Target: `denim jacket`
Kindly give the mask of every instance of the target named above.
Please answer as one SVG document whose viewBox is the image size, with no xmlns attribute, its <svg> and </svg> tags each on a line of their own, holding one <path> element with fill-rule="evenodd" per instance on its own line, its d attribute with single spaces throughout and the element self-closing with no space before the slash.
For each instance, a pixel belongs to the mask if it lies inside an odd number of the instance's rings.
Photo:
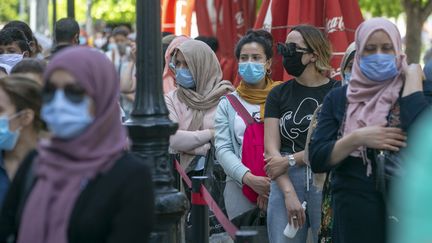
<svg viewBox="0 0 432 243">
<path fill-rule="evenodd" d="M 238 143 L 235 137 L 234 128 L 234 121 L 236 116 L 236 112 L 226 97 L 224 95 L 219 102 L 215 116 L 214 129 L 215 127 L 215 139 L 216 157 L 224 169 L 227 176 L 227 181 L 235 180 L 240 185 L 242 185 L 242 177 L 250 170 L 241 162 L 241 144 Z M 237 92 L 232 92 L 236 97 L 239 98 Z"/>
</svg>

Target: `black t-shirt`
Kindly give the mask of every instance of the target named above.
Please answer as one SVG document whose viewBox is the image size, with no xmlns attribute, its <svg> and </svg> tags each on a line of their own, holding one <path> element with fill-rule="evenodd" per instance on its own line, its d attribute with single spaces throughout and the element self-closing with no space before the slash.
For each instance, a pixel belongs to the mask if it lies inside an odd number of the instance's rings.
<svg viewBox="0 0 432 243">
<path fill-rule="evenodd" d="M 296 153 L 304 150 L 309 124 L 315 110 L 322 102 L 328 92 L 340 82 L 332 80 L 325 84 L 317 87 L 311 87 L 303 86 L 294 79 L 292 79 L 272 89 L 267 98 L 265 109 L 265 118 L 279 118 L 279 123 L 281 139 L 281 152 Z"/>
</svg>

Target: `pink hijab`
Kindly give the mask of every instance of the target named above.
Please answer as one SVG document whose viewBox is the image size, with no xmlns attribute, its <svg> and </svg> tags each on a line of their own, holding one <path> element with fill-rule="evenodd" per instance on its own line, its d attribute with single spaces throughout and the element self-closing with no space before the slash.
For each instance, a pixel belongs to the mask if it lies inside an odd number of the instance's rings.
<svg viewBox="0 0 432 243">
<path fill-rule="evenodd" d="M 175 79 L 175 75 L 169 67 L 169 64 L 171 60 L 171 56 L 173 51 L 180 45 L 184 42 L 191 39 L 191 38 L 188 37 L 183 35 L 175 38 L 172 41 L 168 47 L 166 52 L 165 55 L 165 65 L 163 73 L 163 90 L 165 94 L 168 93 L 173 90 L 176 89 Z"/>
<path fill-rule="evenodd" d="M 120 121 L 120 112 L 118 103 L 119 93 L 119 79 L 112 63 L 99 51 L 84 47 L 73 47 L 56 54 L 48 65 L 44 76 L 46 81 L 55 70 L 65 70 L 74 76 L 78 84 L 84 88 L 95 104 L 95 118 L 92 124 L 81 134 L 70 140 L 62 140 L 54 137 L 50 140 L 42 141 L 38 148 L 38 155 L 35 159 L 35 173 L 37 180 L 29 196 L 25 205 L 19 231 L 18 243 L 67 243 L 67 231 L 69 224 L 69 220 L 74 204 L 86 182 L 100 173 L 109 169 L 121 155 L 123 150 L 127 145 L 127 133 Z"/>
<path fill-rule="evenodd" d="M 407 64 L 405 55 L 402 51 L 401 37 L 399 31 L 395 25 L 389 21 L 383 18 L 372 18 L 362 23 L 357 29 L 355 39 L 357 52 L 356 52 L 353 65 L 352 77 L 347 90 L 347 98 L 348 106 L 346 116 L 344 132 L 344 136 L 349 134 L 359 128 L 378 125 L 383 126 L 387 125 L 387 117 L 391 108 L 399 98 L 399 94 L 404 82 L 402 71 Z M 381 30 L 387 33 L 393 44 L 396 56 L 396 65 L 399 73 L 394 79 L 379 83 L 370 80 L 361 72 L 359 64 L 366 43 L 371 35 L 377 30 Z M 362 156 L 368 165 L 367 175 L 371 175 L 371 168 L 370 161 L 364 156 L 365 148 L 362 148 L 352 153 L 352 155 L 358 157 Z"/>
</svg>

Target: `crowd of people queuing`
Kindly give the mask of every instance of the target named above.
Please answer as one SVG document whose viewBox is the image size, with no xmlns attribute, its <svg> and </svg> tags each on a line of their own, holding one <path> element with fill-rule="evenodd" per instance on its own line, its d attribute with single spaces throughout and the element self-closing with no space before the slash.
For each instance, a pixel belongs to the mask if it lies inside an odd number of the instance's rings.
<svg viewBox="0 0 432 243">
<path fill-rule="evenodd" d="M 425 170 L 430 167 L 431 115 L 428 111 L 432 98 L 432 61 L 425 64 L 424 73 L 419 64 L 408 64 L 402 48 L 402 40 L 396 25 L 383 18 L 373 18 L 363 22 L 356 30 L 354 42 L 348 47 L 340 65 L 340 81 L 330 77 L 332 52 L 331 44 L 321 29 L 305 24 L 289 29 L 285 43 L 276 43 L 270 33 L 264 30 L 249 30 L 238 42 L 232 53 L 237 59 L 239 86 L 233 87 L 234 80 L 223 80 L 221 67 L 218 60 L 218 44 L 216 38 L 166 35 L 162 38 L 163 56 L 163 90 L 170 120 L 178 124 L 178 131 L 170 137 L 169 150 L 189 176 L 206 174 L 207 163 L 217 163 L 224 170 L 222 207 L 230 220 L 251 226 L 244 217 L 264 217 L 266 240 L 271 243 L 287 243 L 426 242 L 432 240 L 429 230 L 431 211 L 426 205 L 432 201 L 432 194 L 426 185 L 430 181 Z M 122 124 L 132 113 L 136 84 L 136 44 L 129 28 L 125 26 L 116 27 L 108 37 L 98 33 L 91 46 L 84 46 L 79 25 L 74 19 L 67 18 L 56 21 L 53 48 L 44 52 L 28 25 L 20 21 L 9 21 L 0 32 L 0 243 L 133 242 L 147 242 L 155 222 L 154 196 L 150 167 L 131 152 L 127 131 Z M 273 81 L 271 73 L 274 55 L 282 55 L 283 67 L 292 79 Z M 183 217 L 181 243 L 187 239 Z M 214 150 L 216 161 L 204 159 Z M 286 234 L 286 226 L 295 229 L 294 234 Z M 179 182 L 179 191 L 190 192 Z"/>
</svg>

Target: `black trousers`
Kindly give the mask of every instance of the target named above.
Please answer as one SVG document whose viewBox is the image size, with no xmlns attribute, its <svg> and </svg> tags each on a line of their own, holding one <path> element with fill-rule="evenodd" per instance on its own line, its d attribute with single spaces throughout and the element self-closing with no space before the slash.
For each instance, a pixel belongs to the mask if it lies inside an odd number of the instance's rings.
<svg viewBox="0 0 432 243">
<path fill-rule="evenodd" d="M 343 189 L 345 190 L 338 190 L 333 192 L 333 232 L 333 243 L 386 243 L 386 226 L 387 220 L 385 203 L 381 193 L 377 192 L 349 190 Z"/>
</svg>

